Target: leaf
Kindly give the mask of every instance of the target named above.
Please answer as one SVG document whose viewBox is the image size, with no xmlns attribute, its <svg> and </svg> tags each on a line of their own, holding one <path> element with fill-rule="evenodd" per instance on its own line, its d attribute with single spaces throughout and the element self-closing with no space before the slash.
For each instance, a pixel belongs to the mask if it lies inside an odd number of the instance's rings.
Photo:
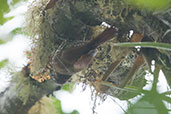
<svg viewBox="0 0 171 114">
<path fill-rule="evenodd" d="M 8 62 L 8 59 L 4 59 L 6 60 L 2 60 L 0 63 L 0 69 L 4 67 Z"/>
<path fill-rule="evenodd" d="M 127 47 L 131 47 L 140 46 L 146 48 L 154 48 L 166 50 L 170 50 L 171 52 L 171 45 L 166 43 L 162 43 L 150 42 L 129 42 L 127 43 L 114 43 L 114 46 Z"/>
</svg>

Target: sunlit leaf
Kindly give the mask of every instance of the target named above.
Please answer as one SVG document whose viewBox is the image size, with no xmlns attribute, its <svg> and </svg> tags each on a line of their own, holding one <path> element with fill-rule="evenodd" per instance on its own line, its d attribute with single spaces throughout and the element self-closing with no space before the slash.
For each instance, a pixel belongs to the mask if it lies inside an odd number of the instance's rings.
<svg viewBox="0 0 171 114">
<path fill-rule="evenodd" d="M 154 48 L 166 50 L 171 50 L 171 45 L 166 43 L 162 43 L 150 42 L 129 42 L 125 43 L 115 43 L 114 46 L 127 47 L 131 47 L 140 46 L 146 48 Z"/>
<path fill-rule="evenodd" d="M 0 69 L 4 67 L 8 62 L 8 59 L 4 59 L 6 60 L 0 61 Z"/>
</svg>

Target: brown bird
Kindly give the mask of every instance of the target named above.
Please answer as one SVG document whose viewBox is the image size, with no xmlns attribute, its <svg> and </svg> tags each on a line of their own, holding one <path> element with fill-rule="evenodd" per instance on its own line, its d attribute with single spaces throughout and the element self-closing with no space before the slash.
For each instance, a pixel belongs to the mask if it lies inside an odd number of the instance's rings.
<svg viewBox="0 0 171 114">
<path fill-rule="evenodd" d="M 58 0 L 50 0 L 47 4 L 45 8 L 45 10 L 47 10 L 53 7 L 57 1 Z"/>
<path fill-rule="evenodd" d="M 107 28 L 100 34 L 95 38 L 91 40 L 78 45 L 79 44 L 71 45 L 73 46 L 69 46 L 63 47 L 65 48 L 60 51 L 56 51 L 55 54 L 52 59 L 52 65 L 54 69 L 54 70 L 57 74 L 66 75 L 71 75 L 77 72 L 82 70 L 88 66 L 92 61 L 92 60 L 95 56 L 97 52 L 97 47 L 98 47 L 105 42 L 113 38 L 118 33 L 118 29 L 116 27 L 112 26 L 113 27 Z"/>
</svg>

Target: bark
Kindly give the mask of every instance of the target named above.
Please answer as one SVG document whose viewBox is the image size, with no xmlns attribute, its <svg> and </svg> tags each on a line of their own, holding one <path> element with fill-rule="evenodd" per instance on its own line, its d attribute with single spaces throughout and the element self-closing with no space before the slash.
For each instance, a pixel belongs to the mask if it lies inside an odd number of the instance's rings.
<svg viewBox="0 0 171 114">
<path fill-rule="evenodd" d="M 14 74 L 11 83 L 7 89 L 4 92 L 0 93 L 0 102 L 1 100 L 0 107 L 0 114 L 27 114 L 28 110 L 38 101 L 44 96 L 53 91 L 59 89 L 59 84 L 52 80 L 48 80 L 48 81 L 42 83 L 38 83 L 38 82 L 30 78 L 25 72 L 29 70 L 25 67 L 22 71 Z"/>
</svg>

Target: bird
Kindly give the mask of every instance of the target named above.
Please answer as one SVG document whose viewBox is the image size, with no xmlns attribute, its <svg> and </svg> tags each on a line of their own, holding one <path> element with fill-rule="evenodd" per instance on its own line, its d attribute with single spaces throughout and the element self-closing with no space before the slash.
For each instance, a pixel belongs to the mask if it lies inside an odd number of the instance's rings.
<svg viewBox="0 0 171 114">
<path fill-rule="evenodd" d="M 97 48 L 107 41 L 111 39 L 115 36 L 116 36 L 118 32 L 118 28 L 112 25 L 110 28 L 107 28 L 101 33 L 96 37 L 91 40 L 85 42 L 79 43 L 74 43 L 68 46 L 69 45 L 64 46 L 64 48 L 59 51 L 60 50 L 57 50 L 52 58 L 52 65 L 54 70 L 56 74 L 61 75 L 63 75 L 59 77 L 64 77 L 62 78 L 69 76 L 69 77 L 75 73 L 76 73 L 84 69 L 89 66 L 90 62 L 91 64 L 94 57 L 95 57 L 98 51 L 97 52 Z"/>
</svg>

